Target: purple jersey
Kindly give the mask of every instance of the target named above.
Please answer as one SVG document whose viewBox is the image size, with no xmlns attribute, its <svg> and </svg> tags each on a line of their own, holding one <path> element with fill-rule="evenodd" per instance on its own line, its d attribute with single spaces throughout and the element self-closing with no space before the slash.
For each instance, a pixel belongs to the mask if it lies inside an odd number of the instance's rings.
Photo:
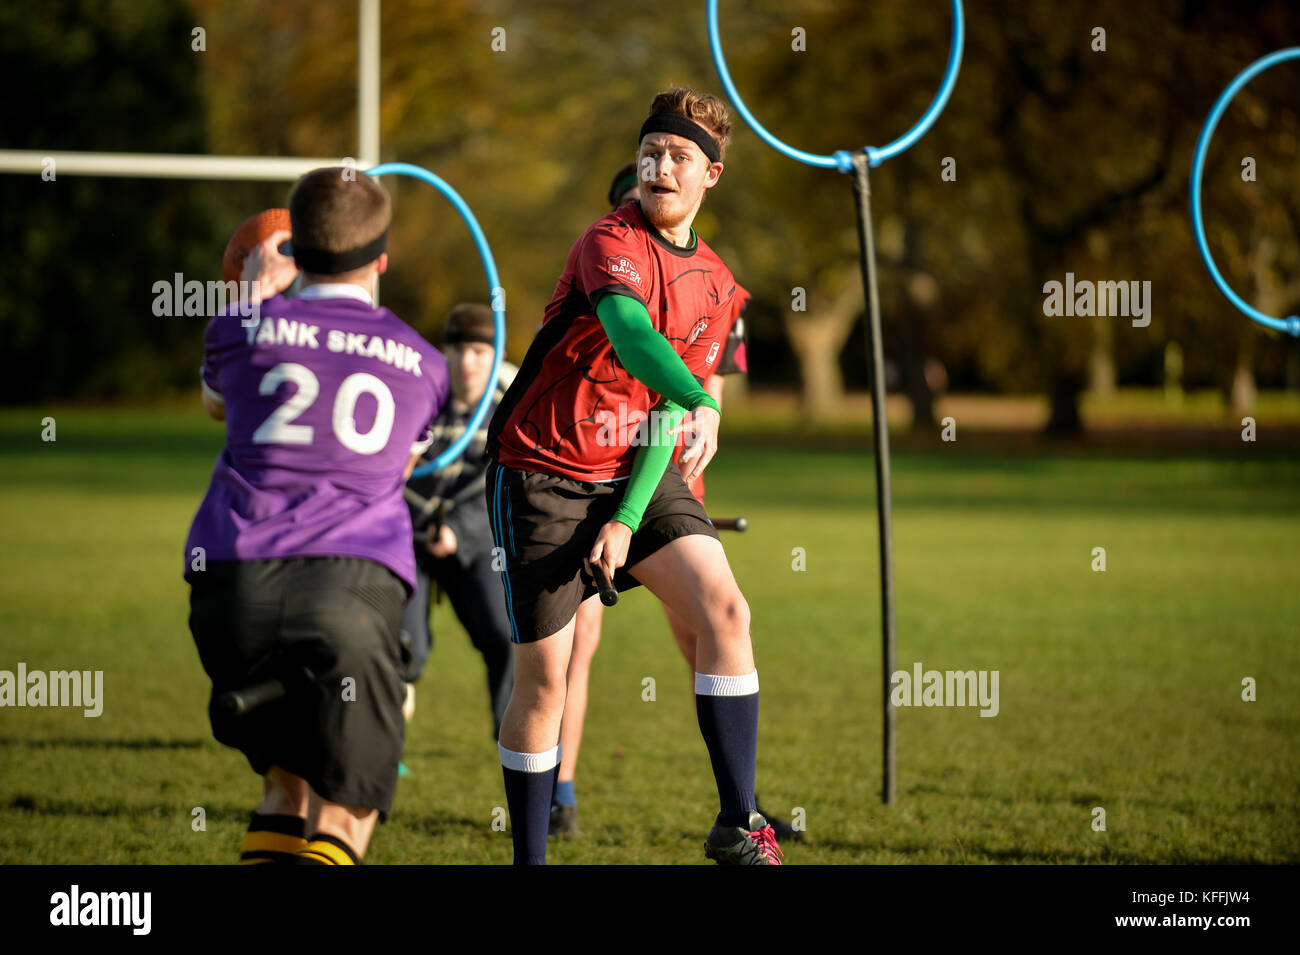
<svg viewBox="0 0 1300 955">
<path fill-rule="evenodd" d="M 348 556 L 368 559 L 386 566 L 413 588 L 415 573 L 410 516 L 403 497 L 403 468 L 410 455 L 427 447 L 429 425 L 449 396 L 449 377 L 442 354 L 387 309 L 374 307 L 363 290 L 355 286 L 310 286 L 299 299 L 275 297 L 261 304 L 260 323 L 245 327 L 239 314 L 217 316 L 207 327 L 202 377 L 204 389 L 224 403 L 228 442 L 214 468 L 211 484 L 194 520 L 186 545 L 186 577 L 193 575 L 198 547 L 207 561 L 276 559 L 318 556 Z"/>
</svg>

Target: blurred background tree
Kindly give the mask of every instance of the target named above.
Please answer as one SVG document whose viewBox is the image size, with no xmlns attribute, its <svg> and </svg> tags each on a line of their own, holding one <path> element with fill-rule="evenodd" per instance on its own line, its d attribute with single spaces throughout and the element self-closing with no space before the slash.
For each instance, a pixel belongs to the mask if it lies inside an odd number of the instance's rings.
<svg viewBox="0 0 1300 955">
<path fill-rule="evenodd" d="M 967 49 L 955 94 L 935 128 L 911 150 L 872 173 L 887 354 L 921 424 L 933 421 L 934 387 L 1050 395 L 1052 430 L 1078 430 L 1080 393 L 1162 383 L 1177 365 L 1179 386 L 1219 388 L 1245 409 L 1257 387 L 1300 387 L 1297 344 L 1251 325 L 1218 296 L 1197 256 L 1187 215 L 1187 179 L 1196 135 L 1216 95 L 1245 64 L 1300 36 L 1300 10 L 1283 0 L 1238 5 L 1179 0 L 1061 5 L 994 0 L 969 7 Z M 708 53 L 702 1 L 669 0 L 653 6 L 553 1 L 389 0 L 382 19 L 382 158 L 423 164 L 451 182 L 469 201 L 492 243 L 507 294 L 513 359 L 526 350 L 572 243 L 600 213 L 611 174 L 634 153 L 636 131 L 656 89 L 675 83 L 721 93 Z M 356 149 L 356 4 L 351 0 L 193 0 L 190 4 L 62 2 L 0 12 L 0 52 L 30 95 L 5 101 L 4 144 L 24 148 L 350 156 Z M 174 274 L 214 278 L 225 236 L 253 210 L 285 203 L 287 185 L 62 178 L 55 184 L 4 175 L 0 336 L 5 371 L 3 401 L 134 394 L 193 386 L 200 334 L 194 320 L 153 318 L 151 284 Z M 766 147 L 736 118 L 726 174 L 703 208 L 696 227 L 756 297 L 748 316 L 753 384 L 799 390 L 808 417 L 826 416 L 867 380 L 854 216 L 848 177 L 795 164 Z M 813 152 L 882 144 L 905 131 L 931 100 L 943 70 L 952 26 L 945 1 L 723 0 L 720 20 L 730 67 L 751 108 L 776 135 Z M 1242 295 L 1275 315 L 1300 309 L 1300 204 L 1295 189 L 1298 118 L 1292 95 L 1300 64 L 1285 64 L 1251 83 L 1220 124 L 1205 172 L 1207 227 L 1220 268 Z M 397 207 L 383 301 L 434 340 L 456 301 L 487 297 L 477 257 L 455 212 L 423 184 L 389 179 Z M 1126 319 L 1045 317 L 1042 285 L 1071 271 L 1080 279 L 1152 282 L 1151 325 L 1137 329 Z M 192 27 L 206 29 L 206 52 L 189 49 Z M 1256 159 L 1257 180 L 1242 181 L 1242 157 Z M 945 157 L 954 160 L 955 182 L 941 178 Z"/>
<path fill-rule="evenodd" d="M 153 282 L 181 272 L 193 277 L 220 277 L 220 255 L 227 233 L 218 210 L 225 183 L 91 178 L 57 174 L 52 182 L 33 176 L 0 175 L 0 402 L 26 403 L 48 399 L 155 394 L 171 385 L 194 382 L 200 358 L 202 325 L 191 319 L 153 317 Z M 0 104 L 0 140 L 5 148 L 155 152 L 208 152 L 206 99 L 200 89 L 196 55 L 190 52 L 193 16 L 167 0 L 97 3 L 52 0 L 45 4 L 0 5 L 0 60 L 7 75 Z"/>
</svg>

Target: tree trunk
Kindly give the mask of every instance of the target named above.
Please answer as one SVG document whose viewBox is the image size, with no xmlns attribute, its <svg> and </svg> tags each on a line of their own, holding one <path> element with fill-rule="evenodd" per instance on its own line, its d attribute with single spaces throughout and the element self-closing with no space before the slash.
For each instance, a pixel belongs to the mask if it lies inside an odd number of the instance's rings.
<svg viewBox="0 0 1300 955">
<path fill-rule="evenodd" d="M 1109 318 L 1093 321 L 1093 331 L 1092 348 L 1089 358 L 1088 371 L 1088 390 L 1099 397 L 1108 398 L 1114 395 L 1117 387 L 1117 374 L 1114 356 L 1114 331 Z"/>
<path fill-rule="evenodd" d="M 941 297 L 939 282 L 923 268 L 918 247 L 918 228 L 904 228 L 902 267 L 909 276 L 906 283 L 906 299 L 908 306 L 903 318 L 902 351 L 902 370 L 903 386 L 912 406 L 912 429 L 935 429 L 934 396 L 925 372 L 928 349 L 927 335 L 929 316 Z"/>
<path fill-rule="evenodd" d="M 1255 406 L 1257 390 L 1253 366 L 1255 336 L 1253 327 L 1245 322 L 1246 326 L 1241 336 L 1229 393 L 1229 405 L 1234 418 L 1251 414 Z"/>
<path fill-rule="evenodd" d="M 832 346 L 826 336 L 810 335 L 792 336 L 791 340 L 798 358 L 802 383 L 802 414 L 806 419 L 814 421 L 825 420 L 841 405 L 844 393 L 843 382 L 838 360 L 839 349 Z"/>
<path fill-rule="evenodd" d="M 799 362 L 802 385 L 802 412 L 808 419 L 816 421 L 830 417 L 842 404 L 845 389 L 838 359 L 858 314 L 857 304 L 861 293 L 850 284 L 837 298 L 832 306 L 813 315 L 787 313 L 783 319 L 788 340 Z"/>
<path fill-rule="evenodd" d="M 1256 398 L 1256 383 L 1254 373 L 1247 359 L 1243 356 L 1239 356 L 1234 372 L 1230 393 L 1230 406 L 1234 417 L 1250 414 L 1254 409 Z"/>
<path fill-rule="evenodd" d="M 907 386 L 907 393 L 912 406 L 913 416 L 912 429 L 932 429 L 937 426 L 934 411 L 934 396 L 926 380 L 924 358 L 914 352 L 909 358 L 906 367 L 905 379 Z M 915 321 L 924 321 L 923 315 L 917 315 Z"/>
<path fill-rule="evenodd" d="M 1083 386 L 1082 377 L 1075 373 L 1059 372 L 1052 376 L 1049 387 L 1050 415 L 1046 428 L 1047 433 L 1054 435 L 1074 435 L 1082 432 L 1082 422 L 1080 412 L 1079 399 Z"/>
<path fill-rule="evenodd" d="M 939 297 L 938 283 L 928 273 L 916 272 L 910 279 L 907 287 L 909 308 L 903 323 L 903 385 L 913 409 L 912 428 L 933 429 L 936 424 L 934 413 L 934 394 L 926 377 L 925 370 L 927 355 L 927 328 L 930 312 Z"/>
</svg>

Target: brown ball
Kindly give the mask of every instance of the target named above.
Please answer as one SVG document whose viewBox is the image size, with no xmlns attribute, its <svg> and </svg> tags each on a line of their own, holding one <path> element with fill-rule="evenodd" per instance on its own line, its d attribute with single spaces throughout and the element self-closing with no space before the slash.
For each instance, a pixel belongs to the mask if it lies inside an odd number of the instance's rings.
<svg viewBox="0 0 1300 955">
<path fill-rule="evenodd" d="M 285 208 L 272 208 L 263 211 L 249 218 L 237 228 L 227 243 L 222 260 L 223 281 L 239 281 L 245 259 L 252 249 L 275 231 L 291 229 L 289 210 Z"/>
</svg>

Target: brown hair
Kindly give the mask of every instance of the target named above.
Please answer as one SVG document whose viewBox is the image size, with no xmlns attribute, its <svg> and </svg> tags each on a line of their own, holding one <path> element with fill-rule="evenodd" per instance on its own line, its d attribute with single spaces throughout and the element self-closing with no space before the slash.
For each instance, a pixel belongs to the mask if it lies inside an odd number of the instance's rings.
<svg viewBox="0 0 1300 955">
<path fill-rule="evenodd" d="M 391 220 L 391 200 L 387 191 L 372 177 L 351 167 L 318 168 L 303 176 L 294 187 L 288 202 L 294 242 L 304 247 L 329 252 L 346 252 L 371 242 L 389 227 Z"/>
<path fill-rule="evenodd" d="M 675 87 L 658 93 L 651 104 L 649 115 L 660 113 L 670 113 L 682 116 L 704 127 L 711 135 L 718 148 L 720 160 L 724 159 L 730 138 L 731 123 L 726 105 L 715 95 L 698 93 L 689 87 Z"/>
<path fill-rule="evenodd" d="M 493 310 L 482 303 L 460 303 L 453 308 L 448 317 L 443 330 L 443 341 L 445 345 L 455 345 L 478 342 L 492 345 L 495 341 L 495 320 Z"/>
</svg>

